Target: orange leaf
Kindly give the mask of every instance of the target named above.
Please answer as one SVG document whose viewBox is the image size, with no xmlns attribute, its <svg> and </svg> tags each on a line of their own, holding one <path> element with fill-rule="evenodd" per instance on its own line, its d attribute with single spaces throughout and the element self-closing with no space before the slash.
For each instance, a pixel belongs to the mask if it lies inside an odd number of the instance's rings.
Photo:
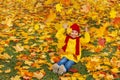
<svg viewBox="0 0 120 80">
<path fill-rule="evenodd" d="M 96 48 L 95 47 L 95 52 L 100 52 L 103 48 L 104 47 L 100 47 L 100 46 Z"/>
<path fill-rule="evenodd" d="M 113 24 L 120 24 L 120 17 L 116 17 L 115 19 L 114 17 Z"/>
<path fill-rule="evenodd" d="M 55 63 L 59 62 L 60 61 L 60 57 L 54 57 L 53 60 Z"/>
<path fill-rule="evenodd" d="M 60 0 L 60 1 L 63 5 L 68 6 L 71 4 L 71 0 Z"/>
</svg>

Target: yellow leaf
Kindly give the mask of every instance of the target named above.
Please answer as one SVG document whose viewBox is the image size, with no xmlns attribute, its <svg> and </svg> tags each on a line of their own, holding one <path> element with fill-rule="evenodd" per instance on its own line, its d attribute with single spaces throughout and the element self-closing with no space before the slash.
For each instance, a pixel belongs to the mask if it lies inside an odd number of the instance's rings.
<svg viewBox="0 0 120 80">
<path fill-rule="evenodd" d="M 50 22 L 54 20 L 56 18 L 56 14 L 51 8 L 50 13 L 47 17 L 46 22 L 47 25 L 50 25 Z"/>
<path fill-rule="evenodd" d="M 61 12 L 62 8 L 63 10 L 62 4 L 58 4 L 54 7 L 56 7 L 56 11 L 59 12 Z"/>
<path fill-rule="evenodd" d="M 40 72 L 35 72 L 33 73 L 33 77 L 37 78 L 37 79 L 41 80 L 45 75 L 46 74 L 44 70 L 40 70 Z"/>
<path fill-rule="evenodd" d="M 16 75 L 16 76 L 11 78 L 10 80 L 21 80 L 20 76 L 21 78 L 21 76 Z"/>
<path fill-rule="evenodd" d="M 113 8 L 110 12 L 110 18 L 115 18 L 117 13 Z"/>
<path fill-rule="evenodd" d="M 44 4 L 47 5 L 53 3 L 53 0 L 47 0 L 47 2 L 46 0 Z"/>
<path fill-rule="evenodd" d="M 12 18 L 6 18 L 6 21 L 3 23 L 6 24 L 9 26 L 13 26 L 12 20 L 13 22 Z"/>
<path fill-rule="evenodd" d="M 60 77 L 60 80 L 71 80 L 71 78 L 69 77 Z"/>
<path fill-rule="evenodd" d="M 110 70 L 113 72 L 116 73 L 120 72 L 118 68 L 114 68 Z"/>
<path fill-rule="evenodd" d="M 0 59 L 11 59 L 11 56 L 10 56 L 6 53 L 2 54 L 0 54 Z"/>
<path fill-rule="evenodd" d="M 4 66 L 5 65 L 0 65 L 0 68 L 3 68 Z"/>
<path fill-rule="evenodd" d="M 72 76 L 71 79 L 72 80 L 77 80 L 77 78 Z"/>
<path fill-rule="evenodd" d="M 67 34 L 69 34 L 73 31 L 72 30 L 71 28 L 67 28 Z"/>
<path fill-rule="evenodd" d="M 16 51 L 19 52 L 24 50 L 24 47 L 18 44 L 15 46 L 12 47 L 15 48 Z"/>
<path fill-rule="evenodd" d="M 1 73 L 4 71 L 0 70 L 0 74 Z"/>
<path fill-rule="evenodd" d="M 105 37 L 106 41 L 107 42 L 111 42 L 112 40 L 112 38 L 107 36 Z"/>
<path fill-rule="evenodd" d="M 28 60 L 25 60 L 25 64 L 30 65 L 28 66 L 32 65 L 33 62 Z"/>
<path fill-rule="evenodd" d="M 23 66 L 22 68 L 25 69 L 29 69 L 31 67 L 27 66 Z"/>
<path fill-rule="evenodd" d="M 34 77 L 40 80 L 41 79 L 44 77 L 44 74 L 40 72 L 41 73 L 34 73 L 33 77 Z"/>
<path fill-rule="evenodd" d="M 69 10 L 65 13 L 68 14 L 72 14 L 73 8 L 72 8 L 68 9 Z"/>
<path fill-rule="evenodd" d="M 109 35 L 113 37 L 119 36 L 118 35 L 118 31 L 116 30 L 114 31 L 112 31 Z"/>
<path fill-rule="evenodd" d="M 62 24 L 58 23 L 55 24 L 55 29 L 58 30 L 60 30 L 62 28 Z"/>
<path fill-rule="evenodd" d="M 35 30 L 39 30 L 39 24 L 35 24 L 34 28 Z"/>
<path fill-rule="evenodd" d="M 5 69 L 5 73 L 10 73 L 11 71 L 11 69 L 7 69 L 6 71 Z"/>
</svg>

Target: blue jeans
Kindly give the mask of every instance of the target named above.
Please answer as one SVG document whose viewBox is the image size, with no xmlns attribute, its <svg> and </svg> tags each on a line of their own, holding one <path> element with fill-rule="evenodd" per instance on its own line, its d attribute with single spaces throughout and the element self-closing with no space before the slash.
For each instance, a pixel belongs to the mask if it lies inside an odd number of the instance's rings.
<svg viewBox="0 0 120 80">
<path fill-rule="evenodd" d="M 67 71 L 71 68 L 71 66 L 75 64 L 75 62 L 71 60 L 66 59 L 68 58 L 63 57 L 58 63 L 59 67 L 60 65 L 64 65 Z"/>
</svg>

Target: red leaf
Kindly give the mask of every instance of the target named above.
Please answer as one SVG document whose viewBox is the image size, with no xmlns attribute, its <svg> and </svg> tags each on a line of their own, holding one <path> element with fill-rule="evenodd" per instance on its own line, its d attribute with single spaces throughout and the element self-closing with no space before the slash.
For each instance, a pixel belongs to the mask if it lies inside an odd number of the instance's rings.
<svg viewBox="0 0 120 80">
<path fill-rule="evenodd" d="M 78 72 L 78 70 L 74 68 L 70 68 L 69 71 L 74 73 Z"/>
<path fill-rule="evenodd" d="M 120 44 L 118 47 L 118 50 L 120 50 Z"/>
<path fill-rule="evenodd" d="M 102 46 L 104 46 L 106 42 L 106 39 L 104 38 L 99 38 L 98 40 L 98 44 Z"/>
</svg>

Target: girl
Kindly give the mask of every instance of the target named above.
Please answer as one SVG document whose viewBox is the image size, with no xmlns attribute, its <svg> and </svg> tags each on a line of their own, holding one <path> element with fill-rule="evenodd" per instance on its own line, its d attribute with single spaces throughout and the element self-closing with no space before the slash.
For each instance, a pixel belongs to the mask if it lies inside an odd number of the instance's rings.
<svg viewBox="0 0 120 80">
<path fill-rule="evenodd" d="M 81 44 L 84 44 L 89 42 L 90 40 L 90 36 L 86 27 L 85 32 L 86 30 L 85 34 L 85 38 L 80 38 L 79 35 L 80 31 L 80 27 L 75 23 L 71 26 L 69 27 L 72 29 L 70 33 L 65 35 L 64 36 L 65 30 L 66 28 L 67 30 L 67 26 L 62 26 L 65 27 L 61 29 L 57 32 L 56 36 L 58 39 L 58 48 L 61 48 L 59 51 L 61 58 L 61 60 L 57 63 L 55 63 L 52 67 L 54 73 L 59 73 L 57 74 L 61 75 L 66 72 L 70 69 L 73 64 L 74 66 L 74 64 L 79 62 L 81 54 Z"/>
</svg>

